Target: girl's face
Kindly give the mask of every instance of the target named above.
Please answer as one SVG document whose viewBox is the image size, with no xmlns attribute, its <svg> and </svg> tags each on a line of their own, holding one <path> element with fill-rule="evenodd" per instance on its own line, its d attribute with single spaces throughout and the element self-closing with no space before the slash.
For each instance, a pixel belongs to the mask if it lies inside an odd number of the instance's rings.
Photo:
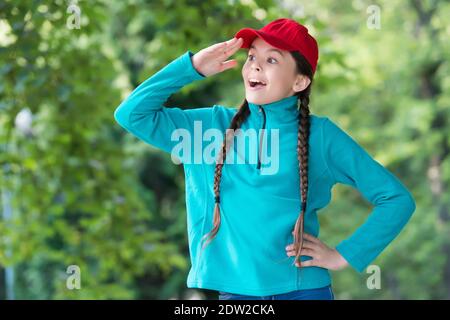
<svg viewBox="0 0 450 320">
<path fill-rule="evenodd" d="M 242 74 L 245 86 L 246 101 L 256 104 L 267 104 L 293 95 L 297 92 L 303 90 L 308 86 L 310 82 L 309 78 L 303 75 L 297 74 L 296 63 L 293 57 L 288 51 L 275 48 L 257 36 L 249 48 L 247 59 L 242 69 Z M 265 82 L 264 86 L 259 86 L 252 88 L 250 84 L 250 79 L 254 79 Z"/>
</svg>

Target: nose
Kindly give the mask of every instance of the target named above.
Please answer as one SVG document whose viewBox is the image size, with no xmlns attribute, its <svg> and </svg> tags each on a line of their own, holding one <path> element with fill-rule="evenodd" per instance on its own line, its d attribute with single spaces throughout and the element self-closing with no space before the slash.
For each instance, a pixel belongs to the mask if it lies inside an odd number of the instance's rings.
<svg viewBox="0 0 450 320">
<path fill-rule="evenodd" d="M 250 69 L 253 70 L 261 71 L 261 67 L 260 69 L 258 62 L 255 60 L 253 61 L 252 61 L 250 65 Z"/>
</svg>

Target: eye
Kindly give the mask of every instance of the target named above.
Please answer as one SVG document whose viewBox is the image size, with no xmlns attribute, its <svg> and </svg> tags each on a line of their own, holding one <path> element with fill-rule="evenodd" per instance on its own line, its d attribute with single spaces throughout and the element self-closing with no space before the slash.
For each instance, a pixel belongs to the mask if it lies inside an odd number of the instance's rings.
<svg viewBox="0 0 450 320">
<path fill-rule="evenodd" d="M 251 60 L 251 56 L 252 57 L 254 56 L 250 54 L 248 56 L 248 60 Z M 268 60 L 270 60 L 270 59 L 275 61 L 276 63 L 277 61 L 277 60 L 273 58 L 269 58 Z M 273 64 L 272 62 L 271 64 Z"/>
</svg>

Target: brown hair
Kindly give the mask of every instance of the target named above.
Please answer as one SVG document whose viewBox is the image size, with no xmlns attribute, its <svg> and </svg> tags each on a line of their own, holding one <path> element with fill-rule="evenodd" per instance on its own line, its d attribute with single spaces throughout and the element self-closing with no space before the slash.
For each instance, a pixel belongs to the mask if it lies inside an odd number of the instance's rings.
<svg viewBox="0 0 450 320">
<path fill-rule="evenodd" d="M 300 185 L 301 204 L 300 213 L 293 230 L 295 250 L 296 254 L 294 263 L 298 260 L 301 267 L 301 262 L 300 258 L 303 242 L 304 220 L 304 216 L 306 209 L 306 201 L 308 189 L 308 153 L 309 149 L 308 142 L 310 130 L 309 103 L 309 99 L 313 78 L 313 72 L 311 66 L 307 61 L 303 55 L 296 51 L 291 51 L 290 53 L 296 62 L 297 69 L 297 73 L 306 75 L 312 82 L 302 91 L 295 94 L 298 98 L 299 117 L 297 153 L 299 163 Z M 232 119 L 229 128 L 226 132 L 224 141 L 218 156 L 215 168 L 214 177 L 214 190 L 215 200 L 213 224 L 213 229 L 207 234 L 203 236 L 202 240 L 208 238 L 207 242 L 204 244 L 203 248 L 214 239 L 219 229 L 221 221 L 220 208 L 220 184 L 223 167 L 228 149 L 234 136 L 234 131 L 239 128 L 249 115 L 250 111 L 247 100 L 244 101 Z"/>
</svg>

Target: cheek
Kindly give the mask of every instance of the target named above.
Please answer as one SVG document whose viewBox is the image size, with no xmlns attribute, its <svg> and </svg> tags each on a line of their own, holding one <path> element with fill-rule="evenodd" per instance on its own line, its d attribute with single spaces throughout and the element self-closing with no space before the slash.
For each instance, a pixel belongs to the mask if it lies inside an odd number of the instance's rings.
<svg viewBox="0 0 450 320">
<path fill-rule="evenodd" d="M 273 73 L 269 73 L 267 76 L 268 79 L 272 87 L 280 88 L 284 88 L 289 87 L 292 85 L 292 81 L 287 77 L 282 75 L 284 74 L 279 72 L 275 72 Z"/>
<path fill-rule="evenodd" d="M 277 73 L 275 72 L 269 72 L 266 76 L 269 83 L 272 87 L 278 87 L 283 85 L 285 80 L 284 78 Z"/>
</svg>

